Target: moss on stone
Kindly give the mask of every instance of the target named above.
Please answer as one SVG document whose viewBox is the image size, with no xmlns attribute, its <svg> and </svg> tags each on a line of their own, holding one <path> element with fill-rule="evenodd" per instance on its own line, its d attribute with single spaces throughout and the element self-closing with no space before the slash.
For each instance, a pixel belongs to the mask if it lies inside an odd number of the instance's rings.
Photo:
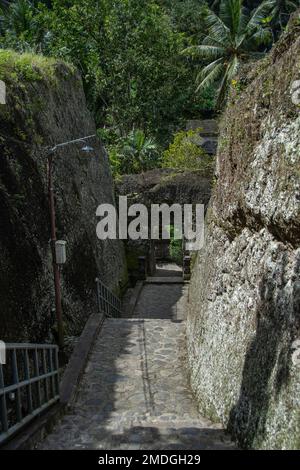
<svg viewBox="0 0 300 470">
<path fill-rule="evenodd" d="M 29 53 L 19 54 L 11 50 L 4 49 L 0 49 L 0 79 L 4 81 L 25 81 L 34 82 L 42 80 L 46 80 L 53 83 L 56 79 L 56 67 L 63 64 L 66 71 L 71 74 L 75 74 L 75 68 L 71 65 L 57 60 L 53 58 L 49 58 L 41 55 L 36 55 Z"/>
<path fill-rule="evenodd" d="M 0 206 L 1 220 L 0 253 L 0 312 L 0 326 L 3 340 L 11 342 L 42 342 L 51 337 L 51 329 L 56 320 L 51 309 L 54 303 L 53 280 L 51 269 L 51 251 L 49 247 L 49 225 L 46 162 L 46 149 L 56 143 L 95 133 L 95 125 L 87 108 L 80 76 L 74 68 L 60 61 L 30 54 L 19 55 L 12 51 L 0 50 L 0 79 L 6 83 L 6 104 L 0 106 Z M 67 262 L 62 272 L 63 311 L 67 333 L 76 335 L 80 333 L 87 317 L 96 307 L 95 277 L 99 277 L 110 289 L 119 293 L 126 282 L 125 254 L 120 241 L 97 241 L 94 223 L 96 206 L 102 202 L 113 203 L 112 179 L 103 148 L 95 141 L 95 154 L 87 159 L 83 157 L 80 146 L 73 146 L 71 151 L 62 149 L 55 160 L 54 171 L 57 236 L 66 239 L 68 243 Z"/>
</svg>

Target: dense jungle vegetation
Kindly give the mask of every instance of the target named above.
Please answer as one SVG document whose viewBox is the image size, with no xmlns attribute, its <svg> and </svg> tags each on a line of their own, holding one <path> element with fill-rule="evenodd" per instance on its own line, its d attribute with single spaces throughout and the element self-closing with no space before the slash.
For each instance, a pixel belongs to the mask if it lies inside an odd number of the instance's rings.
<svg viewBox="0 0 300 470">
<path fill-rule="evenodd" d="M 259 59 L 267 52 L 285 28 L 290 15 L 300 4 L 300 0 L 210 0 L 39 0 L 1 0 L 0 48 L 45 55 L 63 59 L 77 66 L 82 75 L 89 107 L 93 111 L 101 136 L 109 150 L 113 171 L 117 175 L 127 172 L 137 172 L 162 165 L 171 167 L 170 154 L 174 159 L 174 166 L 179 167 L 173 145 L 180 141 L 182 159 L 182 139 L 178 138 L 172 143 L 173 135 L 184 128 L 186 120 L 212 117 L 223 109 L 229 88 L 236 85 L 235 77 L 242 63 Z"/>
</svg>

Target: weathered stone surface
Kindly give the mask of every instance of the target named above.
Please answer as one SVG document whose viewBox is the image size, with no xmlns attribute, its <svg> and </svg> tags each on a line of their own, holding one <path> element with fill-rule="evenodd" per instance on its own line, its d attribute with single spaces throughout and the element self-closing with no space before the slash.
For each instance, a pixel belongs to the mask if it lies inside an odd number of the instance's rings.
<svg viewBox="0 0 300 470">
<path fill-rule="evenodd" d="M 218 179 L 207 219 L 206 242 L 195 263 L 189 296 L 190 300 L 187 329 L 189 361 L 192 387 L 197 397 L 201 412 L 213 419 L 221 420 L 244 447 L 294 449 L 300 447 L 300 368 L 292 360 L 292 344 L 300 335 L 300 208 L 299 200 L 300 180 L 300 125 L 299 108 L 293 103 L 290 90 L 293 82 L 299 78 L 300 45 L 299 21 L 294 30 L 286 34 L 267 60 L 258 65 L 258 71 L 253 72 L 248 86 L 244 92 L 233 97 L 224 118 L 217 161 Z"/>
<path fill-rule="evenodd" d="M 182 204 L 192 204 L 201 203 L 207 205 L 211 195 L 211 174 L 204 174 L 200 171 L 188 172 L 179 172 L 175 170 L 167 169 L 155 169 L 139 175 L 124 175 L 116 187 L 117 193 L 122 196 L 126 195 L 132 198 L 137 202 L 149 205 L 152 203 L 160 204 L 164 203 L 171 204 L 175 203 Z"/>
<path fill-rule="evenodd" d="M 32 59 L 2 50 L 0 78 L 5 81 L 7 89 L 7 104 L 0 106 L 0 331 L 0 338 L 9 342 L 26 341 L 41 342 L 49 338 L 49 333 L 55 324 L 53 285 L 50 247 L 49 242 L 50 235 L 46 169 L 46 148 L 55 144 L 96 133 L 95 125 L 87 109 L 81 80 L 77 72 L 65 64 L 38 57 Z M 79 334 L 89 314 L 95 311 L 96 303 L 94 297 L 95 287 L 94 280 L 97 275 L 111 288 L 118 289 L 125 272 L 124 257 L 122 247 L 118 241 L 100 242 L 96 236 L 96 207 L 102 203 L 114 203 L 112 181 L 107 155 L 102 145 L 94 140 L 88 142 L 94 147 L 94 152 L 87 154 L 81 151 L 83 144 L 72 145 L 61 149 L 55 153 L 54 174 L 57 220 L 57 237 L 67 241 L 67 263 L 62 270 L 62 288 L 64 321 L 68 334 Z M 7 54 L 7 64 L 3 58 Z"/>
</svg>

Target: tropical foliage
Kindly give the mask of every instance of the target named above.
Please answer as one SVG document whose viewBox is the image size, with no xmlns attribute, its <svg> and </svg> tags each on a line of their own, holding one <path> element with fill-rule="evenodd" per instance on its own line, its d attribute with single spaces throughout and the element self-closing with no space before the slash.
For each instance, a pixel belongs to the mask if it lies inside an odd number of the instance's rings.
<svg viewBox="0 0 300 470">
<path fill-rule="evenodd" d="M 118 139 L 116 143 L 108 147 L 110 160 L 113 171 L 115 177 L 122 174 L 139 173 L 153 168 L 159 165 L 158 161 L 159 157 L 158 146 L 154 139 L 146 136 L 143 130 L 137 129 L 130 132 L 127 137 Z"/>
<path fill-rule="evenodd" d="M 277 39 L 280 33 L 287 23 L 291 14 L 298 8 L 300 7 L 300 0 L 275 0 L 273 8 L 271 12 L 270 18 L 274 33 L 275 38 Z"/>
<path fill-rule="evenodd" d="M 126 135 L 134 128 L 143 129 L 146 134 L 151 134 L 162 143 L 166 142 L 174 127 L 179 127 L 184 120 L 192 115 L 196 117 L 201 113 L 201 109 L 213 109 L 213 89 L 199 98 L 194 95 L 193 78 L 196 72 L 190 60 L 181 56 L 180 52 L 189 42 L 189 38 L 174 25 L 170 16 L 154 0 L 119 0 L 115 2 L 108 0 L 53 0 L 51 9 L 44 4 L 27 0 L 15 0 L 3 13 L 1 45 L 22 51 L 26 50 L 40 52 L 69 61 L 76 65 L 82 73 L 89 104 L 95 115 L 99 126 L 105 126 L 113 129 L 118 128 L 121 135 Z"/>
<path fill-rule="evenodd" d="M 257 59 L 266 53 L 287 23 L 289 16 L 300 4 L 299 0 L 115 0 L 0 0 L 0 47 L 21 52 L 32 52 L 63 59 L 75 65 L 81 73 L 88 101 L 109 152 L 115 174 L 132 171 L 137 172 L 160 164 L 162 159 L 165 166 L 188 167 L 197 166 L 199 149 L 184 139 L 184 133 L 177 136 L 163 158 L 159 157 L 168 146 L 174 133 L 185 125 L 186 120 L 210 117 L 223 106 L 228 89 L 241 63 Z M 187 149 L 191 152 L 190 159 L 186 159 Z M 175 155 L 173 145 L 179 148 Z"/>
<path fill-rule="evenodd" d="M 170 145 L 168 149 L 163 153 L 162 164 L 163 168 L 169 168 L 183 170 L 204 170 L 206 171 L 210 169 L 212 164 L 212 158 L 201 148 L 201 138 L 199 134 L 202 129 L 196 129 L 198 130 L 182 131 L 178 132 L 174 137 L 174 141 Z"/>
<path fill-rule="evenodd" d="M 216 82 L 218 86 L 218 94 L 217 105 L 220 107 L 224 101 L 229 84 L 236 75 L 240 63 L 248 60 L 260 58 L 264 53 L 266 49 L 272 42 L 272 33 L 270 28 L 265 25 L 263 21 L 271 11 L 274 1 L 265 1 L 251 12 L 243 6 L 243 0 L 221 0 L 221 1 L 218 15 L 213 10 L 208 9 L 204 21 L 207 33 L 201 45 L 188 47 L 184 52 L 210 61 L 206 66 L 201 69 L 197 77 L 198 86 L 197 91 L 202 90 Z"/>
</svg>

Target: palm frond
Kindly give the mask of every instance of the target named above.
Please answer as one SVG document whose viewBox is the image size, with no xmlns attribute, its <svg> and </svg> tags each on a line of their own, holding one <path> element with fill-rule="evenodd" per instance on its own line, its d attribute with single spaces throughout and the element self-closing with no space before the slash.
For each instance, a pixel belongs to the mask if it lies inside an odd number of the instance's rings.
<svg viewBox="0 0 300 470">
<path fill-rule="evenodd" d="M 238 32 L 240 28 L 240 24 L 242 11 L 242 0 L 222 0 L 220 7 L 220 17 L 223 22 L 229 29 L 231 33 L 232 37 L 235 37 Z"/>
<path fill-rule="evenodd" d="M 239 65 L 239 61 L 237 57 L 238 56 L 235 56 L 232 61 L 228 64 L 226 72 L 228 82 L 229 81 L 231 81 L 236 75 L 238 71 Z"/>
<path fill-rule="evenodd" d="M 210 36 L 214 38 L 218 41 L 223 43 L 224 44 L 230 44 L 231 35 L 230 30 L 224 23 L 213 11 L 209 10 L 205 18 L 205 23 L 207 27 Z"/>
<path fill-rule="evenodd" d="M 213 37 L 208 33 L 208 34 L 204 39 L 202 43 L 204 45 L 212 45 L 217 47 L 221 47 L 224 48 L 225 46 L 224 42 L 216 39 L 217 38 Z"/>
<path fill-rule="evenodd" d="M 224 58 L 218 58 L 218 59 L 212 62 L 203 68 L 197 75 L 196 79 L 196 83 L 202 82 L 206 77 L 218 64 L 223 63 L 224 63 Z"/>
<path fill-rule="evenodd" d="M 247 28 L 249 35 L 253 34 L 253 30 L 254 32 L 258 27 L 262 27 L 262 20 L 268 16 L 272 10 L 276 2 L 275 0 L 266 0 L 254 10 L 251 16 L 247 25 Z"/>
<path fill-rule="evenodd" d="M 200 90 L 204 90 L 215 82 L 222 77 L 222 76 L 224 72 L 224 65 L 223 60 L 221 63 L 215 64 L 215 65 L 211 71 L 204 77 L 198 86 L 195 92 L 199 92 Z"/>
<path fill-rule="evenodd" d="M 267 45 L 271 42 L 273 37 L 272 34 L 272 30 L 269 28 L 259 28 L 250 38 L 245 41 L 243 45 L 245 49 L 246 49 L 250 50 L 255 48 L 255 46 L 260 45 Z"/>
<path fill-rule="evenodd" d="M 240 26 L 237 36 L 240 36 L 244 34 L 247 28 L 247 26 L 249 19 L 249 10 L 244 7 L 242 7 L 241 10 L 242 10 L 240 22 Z"/>
<path fill-rule="evenodd" d="M 220 85 L 218 92 L 217 102 L 216 103 L 217 107 L 221 107 L 225 99 L 227 91 L 228 91 L 229 85 L 234 77 L 236 76 L 238 69 L 239 65 L 239 61 L 237 57 L 238 56 L 234 56 L 232 61 L 227 65 Z"/>
<path fill-rule="evenodd" d="M 243 34 L 240 35 L 237 42 L 238 47 L 246 50 L 250 50 L 259 45 L 263 44 L 268 45 L 272 40 L 272 34 L 270 28 L 264 27 L 263 22 L 267 15 L 271 13 L 272 7 L 275 3 L 275 0 L 267 0 L 258 7 L 257 7 L 251 15 L 248 22 L 245 25 Z"/>
<path fill-rule="evenodd" d="M 201 58 L 209 59 L 218 58 L 223 55 L 226 51 L 226 49 L 219 47 L 208 45 L 206 45 L 202 44 L 204 45 L 192 46 L 191 46 L 183 51 L 181 52 L 184 53 L 189 53 L 194 56 L 195 55 Z"/>
</svg>

